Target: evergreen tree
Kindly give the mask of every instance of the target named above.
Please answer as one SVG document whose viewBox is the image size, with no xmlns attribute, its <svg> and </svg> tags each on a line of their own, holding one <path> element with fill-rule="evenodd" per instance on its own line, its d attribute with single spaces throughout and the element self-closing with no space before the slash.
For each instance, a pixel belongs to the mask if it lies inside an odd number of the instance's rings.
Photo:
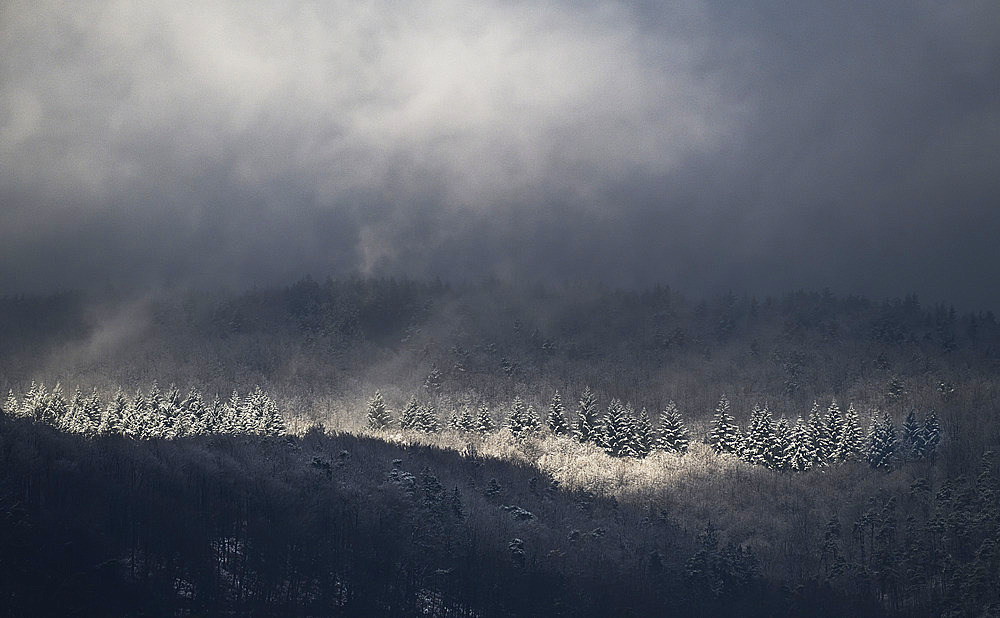
<svg viewBox="0 0 1000 618">
<path fill-rule="evenodd" d="M 636 457 L 643 458 L 647 456 L 651 451 L 653 446 L 654 438 L 652 426 L 647 409 L 644 406 L 636 417 L 632 435 L 632 443 L 631 445 Z"/>
<path fill-rule="evenodd" d="M 812 467 L 815 460 L 815 455 L 810 445 L 811 439 L 808 425 L 800 415 L 791 431 L 784 457 L 786 469 L 800 472 L 808 470 Z"/>
<path fill-rule="evenodd" d="M 2 413 L 11 416 L 15 416 L 19 414 L 20 408 L 18 400 L 14 394 L 13 390 L 9 390 L 7 398 L 2 409 Z"/>
<path fill-rule="evenodd" d="M 774 424 L 774 437 L 771 450 L 767 455 L 765 465 L 770 468 L 776 470 L 784 470 L 789 469 L 789 456 L 793 451 L 791 444 L 791 430 L 787 420 L 783 417 Z"/>
<path fill-rule="evenodd" d="M 565 418 L 564 409 L 558 389 L 554 394 L 551 401 L 547 420 L 547 424 L 551 432 L 558 435 L 565 435 L 568 431 L 568 427 Z"/>
<path fill-rule="evenodd" d="M 936 455 L 936 451 L 940 441 L 940 433 L 939 422 L 936 413 L 931 411 L 925 419 L 922 436 L 924 447 L 924 457 L 928 459 L 933 459 Z"/>
<path fill-rule="evenodd" d="M 132 439 L 143 439 L 148 437 L 147 426 L 146 399 L 138 389 L 126 408 L 123 416 L 122 425 L 122 435 Z"/>
<path fill-rule="evenodd" d="M 730 404 L 726 396 L 722 394 L 711 424 L 711 432 L 709 436 L 709 443 L 716 453 L 738 453 L 740 449 L 740 433 L 733 417 L 729 412 Z"/>
<path fill-rule="evenodd" d="M 689 433 L 684 425 L 682 417 L 675 402 L 671 400 L 660 414 L 660 432 L 655 446 L 665 452 L 686 453 L 689 445 Z"/>
<path fill-rule="evenodd" d="M 540 424 L 532 406 L 526 405 L 518 395 L 512 402 L 507 424 L 508 428 L 515 437 L 520 437 L 536 431 Z"/>
<path fill-rule="evenodd" d="M 58 427 L 68 413 L 68 405 L 66 400 L 63 395 L 61 384 L 57 383 L 53 389 L 45 396 L 44 385 L 41 386 L 41 391 L 43 395 L 43 402 L 41 410 L 41 417 L 36 419 Z"/>
<path fill-rule="evenodd" d="M 421 405 L 417 410 L 414 428 L 425 433 L 438 433 L 440 426 L 438 419 L 438 415 L 433 405 Z"/>
<path fill-rule="evenodd" d="M 477 430 L 477 421 L 472 409 L 469 405 L 463 405 L 462 411 L 457 420 L 457 428 L 463 432 L 472 432 Z"/>
<path fill-rule="evenodd" d="M 828 435 L 827 424 L 822 417 L 818 403 L 814 402 L 813 407 L 809 415 L 807 423 L 808 433 L 807 437 L 809 454 L 812 458 L 812 463 L 816 466 L 827 466 L 833 449 Z"/>
<path fill-rule="evenodd" d="M 33 381 L 28 391 L 25 395 L 21 404 L 20 415 L 31 419 L 35 421 L 43 421 L 44 411 L 47 405 L 48 397 L 44 384 L 37 384 Z"/>
<path fill-rule="evenodd" d="M 599 437 L 598 418 L 598 410 L 596 397 L 589 387 L 586 387 L 579 402 L 578 417 L 574 432 L 578 440 L 582 443 L 590 442 L 594 443 L 598 442 Z"/>
<path fill-rule="evenodd" d="M 414 429 L 416 428 L 419 415 L 420 406 L 415 397 L 412 397 L 408 402 L 400 417 L 400 428 L 406 430 Z"/>
<path fill-rule="evenodd" d="M 201 393 L 193 387 L 181 403 L 181 410 L 182 424 L 186 433 L 193 435 L 202 435 L 209 432 L 209 425 L 208 412 L 203 401 Z"/>
<path fill-rule="evenodd" d="M 85 405 L 85 400 L 82 391 L 78 385 L 74 391 L 68 403 L 65 414 L 58 418 L 58 427 L 65 431 L 82 433 L 86 431 Z"/>
<path fill-rule="evenodd" d="M 223 416 L 220 428 L 221 432 L 229 434 L 243 433 L 245 431 L 244 414 L 244 402 L 235 389 L 223 407 Z"/>
<path fill-rule="evenodd" d="M 391 421 L 391 417 L 380 391 L 376 391 L 373 397 L 369 400 L 367 410 L 367 424 L 369 429 L 377 431 L 386 430 L 389 426 Z"/>
<path fill-rule="evenodd" d="M 82 433 L 91 437 L 97 435 L 102 421 L 103 411 L 101 401 L 98 394 L 95 389 L 85 400 L 82 413 L 83 421 Z"/>
<path fill-rule="evenodd" d="M 923 427 L 917 420 L 915 411 L 911 409 L 905 418 L 902 431 L 902 446 L 901 450 L 904 458 L 911 459 L 919 459 L 923 457 L 925 447 L 923 431 Z"/>
<path fill-rule="evenodd" d="M 424 387 L 427 391 L 433 395 L 441 394 L 443 380 L 443 376 L 435 364 L 430 373 L 425 380 Z"/>
<path fill-rule="evenodd" d="M 286 423 L 283 415 L 271 397 L 267 396 L 265 400 L 263 432 L 264 435 L 273 436 L 283 435 L 286 430 Z"/>
<path fill-rule="evenodd" d="M 843 415 L 836 401 L 832 400 L 827 412 L 826 419 L 826 431 L 830 448 L 828 456 L 831 461 L 835 461 L 836 459 L 833 454 L 836 451 L 842 436 L 844 425 L 844 420 Z"/>
<path fill-rule="evenodd" d="M 867 459 L 872 469 L 887 469 L 891 467 L 898 450 L 898 443 L 895 429 L 890 415 L 886 411 L 881 422 L 873 418 L 869 439 Z"/>
<path fill-rule="evenodd" d="M 609 405 L 603 421 L 601 440 L 600 444 L 607 454 L 615 457 L 636 456 L 631 446 L 632 439 L 630 429 L 629 413 L 626 407 L 620 400 L 612 399 Z"/>
<path fill-rule="evenodd" d="M 855 461 L 860 458 L 864 445 L 864 439 L 858 415 L 852 403 L 843 417 L 843 424 L 838 441 L 835 446 L 831 459 L 837 462 Z"/>
<path fill-rule="evenodd" d="M 774 426 L 772 416 L 767 406 L 755 405 L 751 414 L 742 455 L 747 462 L 756 465 L 766 465 L 773 450 L 774 437 Z"/>
<path fill-rule="evenodd" d="M 488 434 L 496 429 L 496 425 L 488 406 L 484 403 L 479 407 L 476 425 L 476 430 L 482 434 Z"/>
</svg>

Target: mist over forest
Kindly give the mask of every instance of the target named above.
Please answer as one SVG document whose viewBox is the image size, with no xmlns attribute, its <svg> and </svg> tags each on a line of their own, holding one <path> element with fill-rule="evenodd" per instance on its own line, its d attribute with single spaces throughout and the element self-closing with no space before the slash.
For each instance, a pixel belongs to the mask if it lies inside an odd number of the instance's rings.
<svg viewBox="0 0 1000 618">
<path fill-rule="evenodd" d="M 367 4 L 310 0 L 244 2 L 11 0 L 0 4 L 0 613 L 7 615 L 542 616 L 716 615 L 977 616 L 1000 614 L 1000 380 L 1000 259 L 1000 4 L 990 0 L 799 3 L 615 0 L 435 0 Z"/>
</svg>

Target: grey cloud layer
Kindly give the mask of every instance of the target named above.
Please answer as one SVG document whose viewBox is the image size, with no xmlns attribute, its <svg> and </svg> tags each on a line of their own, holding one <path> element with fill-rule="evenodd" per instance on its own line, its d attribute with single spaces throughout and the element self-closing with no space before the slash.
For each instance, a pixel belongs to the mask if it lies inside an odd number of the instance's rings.
<svg viewBox="0 0 1000 618">
<path fill-rule="evenodd" d="M 806 2 L 780 12 L 768 3 L 743 3 L 737 11 L 710 2 L 656 3 L 468 2 L 433 0 L 419 3 L 283 2 L 239 3 L 11 2 L 0 11 L 0 290 L 10 292 L 68 286 L 223 282 L 235 286 L 355 271 L 436 275 L 598 279 L 637 285 L 661 280 L 697 292 L 732 289 L 769 292 L 797 285 L 892 295 L 913 290 L 976 305 L 1000 304 L 985 284 L 997 275 L 989 231 L 998 231 L 999 53 L 996 3 L 888 3 L 841 6 Z"/>
</svg>

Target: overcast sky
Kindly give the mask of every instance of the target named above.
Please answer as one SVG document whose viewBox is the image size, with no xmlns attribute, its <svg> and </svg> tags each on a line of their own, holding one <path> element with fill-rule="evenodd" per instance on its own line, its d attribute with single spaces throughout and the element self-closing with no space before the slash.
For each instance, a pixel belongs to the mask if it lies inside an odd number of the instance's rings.
<svg viewBox="0 0 1000 618">
<path fill-rule="evenodd" d="M 679 2 L 386 0 L 381 2 L 104 2 L 5 0 L 0 7 L 0 294 L 105 286 L 222 285 L 234 288 L 351 273 L 592 280 L 628 285 L 664 283 L 697 296 L 729 290 L 761 295 L 804 287 L 889 297 L 916 291 L 926 301 L 948 300 L 968 309 L 1000 309 L 1000 3 L 995 1 Z"/>
</svg>

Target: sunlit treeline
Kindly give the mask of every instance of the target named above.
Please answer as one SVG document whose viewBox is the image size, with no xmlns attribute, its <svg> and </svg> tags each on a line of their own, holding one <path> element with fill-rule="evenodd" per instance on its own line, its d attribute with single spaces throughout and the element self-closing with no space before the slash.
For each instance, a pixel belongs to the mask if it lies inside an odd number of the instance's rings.
<svg viewBox="0 0 1000 618">
<path fill-rule="evenodd" d="M 940 428 L 937 416 L 932 411 L 919 423 L 915 411 L 910 411 L 903 424 L 901 437 L 897 432 L 891 415 L 884 413 L 880 418 L 872 413 L 866 434 L 862 428 L 858 414 L 853 405 L 849 405 L 845 413 L 834 400 L 824 414 L 816 402 L 807 417 L 799 416 L 794 422 L 784 418 L 775 420 L 767 406 L 754 406 L 747 427 L 741 428 L 730 413 L 730 401 L 723 395 L 716 409 L 707 441 L 717 453 L 729 453 L 740 457 L 749 463 L 779 470 L 803 471 L 863 460 L 874 469 L 887 469 L 902 461 L 935 458 L 940 439 Z"/>
<path fill-rule="evenodd" d="M 78 387 L 67 397 L 59 383 L 50 390 L 43 384 L 34 383 L 18 398 L 12 390 L 1 408 L 7 414 L 49 424 L 63 430 L 89 436 L 120 435 L 133 439 L 176 438 L 195 435 L 216 434 L 279 435 L 285 432 L 284 417 L 270 396 L 258 387 L 243 397 L 236 391 L 224 402 L 217 395 L 208 403 L 197 389 L 190 389 L 185 396 L 173 385 L 163 393 L 155 381 L 145 394 L 139 389 L 130 397 L 120 388 L 105 402 L 96 390 L 86 393 Z"/>
</svg>

